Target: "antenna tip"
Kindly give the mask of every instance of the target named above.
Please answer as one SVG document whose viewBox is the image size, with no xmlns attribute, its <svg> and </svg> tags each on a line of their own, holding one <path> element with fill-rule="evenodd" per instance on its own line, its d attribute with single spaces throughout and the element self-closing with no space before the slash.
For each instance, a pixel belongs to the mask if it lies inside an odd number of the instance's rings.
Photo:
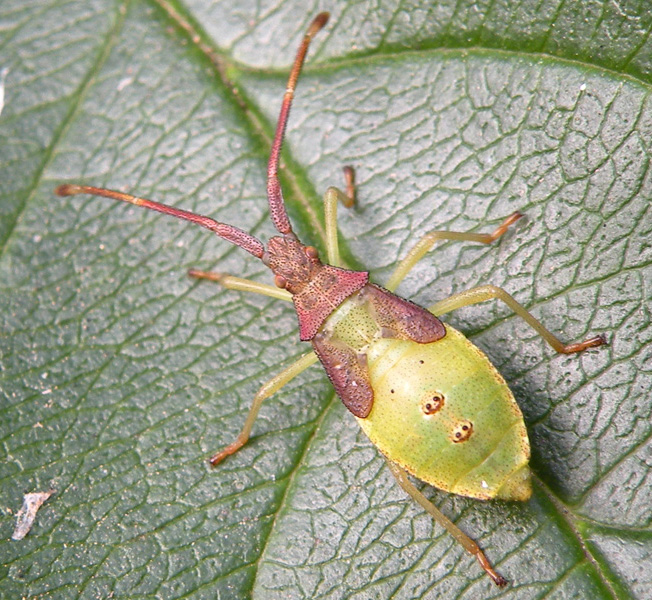
<svg viewBox="0 0 652 600">
<path fill-rule="evenodd" d="M 318 14 L 312 22 L 309 29 L 310 35 L 314 35 L 324 27 L 327 23 L 330 17 L 330 12 L 323 12 Z"/>
<path fill-rule="evenodd" d="M 55 188 L 54 193 L 60 196 L 69 196 L 78 194 L 84 192 L 80 186 L 72 184 L 62 184 Z"/>
</svg>

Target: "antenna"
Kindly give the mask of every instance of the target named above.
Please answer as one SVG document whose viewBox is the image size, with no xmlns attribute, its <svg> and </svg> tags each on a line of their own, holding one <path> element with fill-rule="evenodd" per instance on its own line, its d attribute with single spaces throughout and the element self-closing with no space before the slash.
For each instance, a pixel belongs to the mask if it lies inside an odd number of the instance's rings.
<svg viewBox="0 0 652 600">
<path fill-rule="evenodd" d="M 286 211 L 278 177 L 279 159 L 289 113 L 297 81 L 312 38 L 322 29 L 329 19 L 329 13 L 323 12 L 314 19 L 305 35 L 297 54 L 290 74 L 279 117 L 268 165 L 268 177 L 267 190 L 271 217 L 275 227 L 281 234 L 292 234 L 292 229 Z M 208 217 L 128 194 L 99 187 L 71 184 L 62 184 L 55 189 L 55 193 L 60 196 L 70 196 L 80 194 L 88 194 L 125 202 L 160 212 L 184 220 L 192 222 L 210 230 L 220 237 L 245 250 L 259 259 L 263 259 L 265 251 L 263 244 L 255 237 L 234 226 L 222 223 Z"/>
<path fill-rule="evenodd" d="M 327 11 L 316 16 L 309 27 L 298 50 L 288 81 L 279 116 L 276 130 L 268 164 L 267 178 L 267 192 L 271 218 L 276 229 L 283 234 L 292 234 L 292 228 L 286 210 L 278 176 L 279 159 L 290 110 L 293 99 L 297 81 L 299 76 L 312 38 L 327 24 L 330 15 Z"/>
<path fill-rule="evenodd" d="M 104 197 L 125 202 L 157 211 L 184 220 L 192 222 L 210 230 L 220 237 L 242 248 L 257 258 L 262 259 L 264 252 L 264 245 L 256 238 L 234 226 L 222 223 L 208 217 L 172 207 L 164 204 L 123 193 L 107 189 L 90 186 L 71 184 L 62 184 L 55 189 L 55 193 L 60 196 L 70 196 L 80 194 L 87 194 Z"/>
</svg>

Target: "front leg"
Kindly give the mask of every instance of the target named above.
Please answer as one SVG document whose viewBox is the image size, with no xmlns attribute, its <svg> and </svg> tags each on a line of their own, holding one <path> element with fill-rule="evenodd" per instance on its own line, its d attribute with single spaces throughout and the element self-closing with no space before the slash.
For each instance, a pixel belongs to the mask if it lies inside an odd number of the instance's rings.
<svg viewBox="0 0 652 600">
<path fill-rule="evenodd" d="M 337 223 L 337 205 L 339 201 L 347 208 L 352 208 L 355 201 L 354 170 L 349 166 L 345 166 L 343 170 L 345 178 L 346 188 L 346 193 L 335 187 L 329 187 L 324 196 L 324 212 L 326 235 L 326 242 L 328 263 L 337 267 L 342 267 L 339 250 Z"/>
<path fill-rule="evenodd" d="M 206 271 L 195 269 L 191 269 L 187 272 L 189 276 L 198 279 L 205 279 L 219 283 L 225 288 L 235 290 L 255 293 L 291 302 L 293 296 L 285 290 L 277 287 L 247 279 L 237 277 L 218 272 Z"/>
</svg>

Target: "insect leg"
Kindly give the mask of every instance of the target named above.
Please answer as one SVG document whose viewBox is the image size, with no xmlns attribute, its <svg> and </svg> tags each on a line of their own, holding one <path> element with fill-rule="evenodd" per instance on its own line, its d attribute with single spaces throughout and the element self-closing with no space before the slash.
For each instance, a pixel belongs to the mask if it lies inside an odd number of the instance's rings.
<svg viewBox="0 0 652 600">
<path fill-rule="evenodd" d="M 224 288 L 235 290 L 256 293 L 291 302 L 293 296 L 287 291 L 274 286 L 217 272 L 202 271 L 197 269 L 190 269 L 187 274 L 191 277 L 199 279 L 206 279 L 220 283 Z"/>
<path fill-rule="evenodd" d="M 506 304 L 519 316 L 523 319 L 545 339 L 557 352 L 567 354 L 578 352 L 588 348 L 600 346 L 607 343 L 604 335 L 599 335 L 588 339 L 582 342 L 573 344 L 565 344 L 549 331 L 531 314 L 509 294 L 501 288 L 491 285 L 484 285 L 461 292 L 436 303 L 429 308 L 430 312 L 438 316 L 459 308 L 492 299 L 498 299 Z"/>
<path fill-rule="evenodd" d="M 468 552 L 476 558 L 484 570 L 497 586 L 501 587 L 507 585 L 507 580 L 494 570 L 486 556 L 477 543 L 463 532 L 449 519 L 412 484 L 404 470 L 394 463 L 387 461 L 390 469 L 401 487 L 410 497 L 427 511 L 433 518 L 438 523 L 448 531 L 464 548 Z"/>
<path fill-rule="evenodd" d="M 309 352 L 270 380 L 263 384 L 255 396 L 243 428 L 234 442 L 212 456 L 210 462 L 213 466 L 217 465 L 228 456 L 235 453 L 238 450 L 248 441 L 253 426 L 263 401 L 276 392 L 295 377 L 319 360 L 314 352 Z"/>
<path fill-rule="evenodd" d="M 487 234 L 441 231 L 433 231 L 425 234 L 409 252 L 405 258 L 399 263 L 387 283 L 384 287 L 388 290 L 393 292 L 409 272 L 424 255 L 429 252 L 435 243 L 440 240 L 472 241 L 486 244 L 490 244 L 502 236 L 510 226 L 524 215 L 519 212 L 515 212 L 507 217 L 493 233 Z"/>
<path fill-rule="evenodd" d="M 352 167 L 347 166 L 343 168 L 345 176 L 346 184 L 346 193 L 334 187 L 329 187 L 324 196 L 324 213 L 326 232 L 326 240 L 328 263 L 337 267 L 341 267 L 338 239 L 337 224 L 337 204 L 339 200 L 345 207 L 352 208 L 355 200 L 354 175 Z"/>
</svg>

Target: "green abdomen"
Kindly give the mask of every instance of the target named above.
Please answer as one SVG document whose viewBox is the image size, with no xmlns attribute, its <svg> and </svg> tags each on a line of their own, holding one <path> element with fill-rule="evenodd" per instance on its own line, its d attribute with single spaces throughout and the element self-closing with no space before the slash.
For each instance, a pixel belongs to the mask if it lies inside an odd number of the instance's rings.
<svg viewBox="0 0 652 600">
<path fill-rule="evenodd" d="M 446 326 L 447 334 L 443 339 L 429 344 L 419 344 L 408 340 L 376 339 L 367 349 L 368 366 L 374 393 L 374 405 L 368 417 L 357 421 L 373 443 L 389 458 L 415 476 L 443 490 L 461 495 L 485 499 L 497 497 L 512 499 L 526 499 L 529 495 L 529 443 L 521 412 L 505 382 L 484 354 L 455 329 Z"/>
</svg>

